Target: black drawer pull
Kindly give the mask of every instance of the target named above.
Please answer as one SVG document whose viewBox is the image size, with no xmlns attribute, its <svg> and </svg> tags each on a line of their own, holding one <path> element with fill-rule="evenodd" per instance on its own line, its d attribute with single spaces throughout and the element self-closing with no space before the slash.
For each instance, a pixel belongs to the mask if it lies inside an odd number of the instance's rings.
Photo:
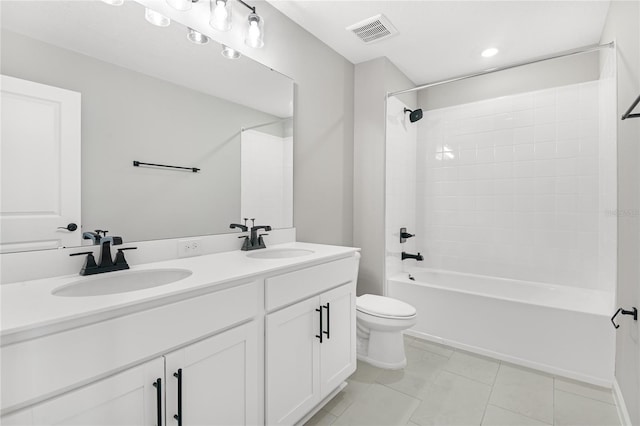
<svg viewBox="0 0 640 426">
<path fill-rule="evenodd" d="M 323 322 L 322 307 L 317 309 L 316 308 L 316 312 L 319 312 L 319 335 L 314 336 L 320 339 L 320 343 L 323 343 Z"/>
<path fill-rule="evenodd" d="M 178 379 L 177 408 L 178 413 L 174 414 L 173 418 L 177 420 L 178 426 L 182 426 L 183 413 L 182 410 L 182 369 L 178 369 L 176 373 L 172 374 Z"/>
<path fill-rule="evenodd" d="M 157 407 L 157 426 L 162 426 L 162 391 L 161 378 L 158 378 L 153 384 L 154 387 L 156 387 Z"/>
<path fill-rule="evenodd" d="M 327 339 L 330 339 L 330 304 L 329 302 L 322 306 L 323 309 L 324 307 L 327 311 L 327 322 L 326 331 L 323 331 L 324 335 L 325 333 L 327 337 Z"/>
</svg>

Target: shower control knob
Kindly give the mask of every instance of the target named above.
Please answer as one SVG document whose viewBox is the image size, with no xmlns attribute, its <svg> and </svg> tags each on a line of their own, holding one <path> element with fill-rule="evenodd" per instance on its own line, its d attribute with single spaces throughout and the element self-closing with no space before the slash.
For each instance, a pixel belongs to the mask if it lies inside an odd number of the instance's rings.
<svg viewBox="0 0 640 426">
<path fill-rule="evenodd" d="M 414 234 L 411 234 L 406 231 L 406 228 L 402 227 L 404 228 L 400 228 L 400 243 L 404 243 L 409 238 L 411 238 L 415 236 Z"/>
</svg>

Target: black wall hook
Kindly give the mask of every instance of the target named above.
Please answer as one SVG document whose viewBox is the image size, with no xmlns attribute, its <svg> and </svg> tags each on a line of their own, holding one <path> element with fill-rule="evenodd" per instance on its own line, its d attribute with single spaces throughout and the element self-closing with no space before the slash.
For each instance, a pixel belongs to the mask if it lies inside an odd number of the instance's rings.
<svg viewBox="0 0 640 426">
<path fill-rule="evenodd" d="M 619 308 L 613 316 L 612 315 L 611 321 L 614 327 L 617 329 L 619 328 L 619 325 L 615 323 L 615 319 L 618 314 L 627 315 L 632 315 L 634 320 L 637 321 L 638 319 L 638 312 L 636 307 L 632 307 L 632 310 L 624 310 L 623 308 Z"/>
</svg>

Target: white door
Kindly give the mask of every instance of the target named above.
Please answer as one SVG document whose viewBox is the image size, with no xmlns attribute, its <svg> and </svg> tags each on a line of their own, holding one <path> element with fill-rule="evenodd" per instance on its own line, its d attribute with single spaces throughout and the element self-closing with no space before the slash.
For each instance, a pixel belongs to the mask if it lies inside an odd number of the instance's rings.
<svg viewBox="0 0 640 426">
<path fill-rule="evenodd" d="M 350 283 L 324 293 L 320 297 L 320 302 L 322 306 L 324 317 L 323 322 L 325 335 L 320 347 L 321 399 L 326 396 L 335 389 L 356 370 L 356 327 L 355 288 L 354 283 Z"/>
<path fill-rule="evenodd" d="M 257 424 L 258 399 L 258 382 L 257 331 L 255 322 L 251 322 L 194 344 L 165 356 L 166 363 L 167 399 L 167 425 L 201 426 L 228 425 L 253 425 Z M 174 416 L 182 415 L 181 424 Z M 181 407 L 178 400 L 180 393 Z"/>
<path fill-rule="evenodd" d="M 154 385 L 158 378 L 164 378 L 164 358 L 158 358 L 137 367 L 132 368 L 61 396 L 34 406 L 24 411 L 2 418 L 2 425 L 39 425 L 92 426 L 96 425 L 113 426 L 158 426 L 158 403 L 162 404 L 162 395 L 158 395 L 157 389 Z"/>
<path fill-rule="evenodd" d="M 268 425 L 287 424 L 294 424 L 320 402 L 319 363 L 319 339 L 315 336 L 320 334 L 319 325 L 319 297 L 313 297 L 266 316 L 266 416 Z"/>
<path fill-rule="evenodd" d="M 1 142 L 0 146 L 1 172 L 0 252 L 5 252 L 52 248 L 63 246 L 77 246 L 81 244 L 80 215 L 80 183 L 81 97 L 80 93 L 6 76 L 0 76 L 1 112 Z M 75 231 L 63 229 L 72 223 L 78 225 Z"/>
</svg>

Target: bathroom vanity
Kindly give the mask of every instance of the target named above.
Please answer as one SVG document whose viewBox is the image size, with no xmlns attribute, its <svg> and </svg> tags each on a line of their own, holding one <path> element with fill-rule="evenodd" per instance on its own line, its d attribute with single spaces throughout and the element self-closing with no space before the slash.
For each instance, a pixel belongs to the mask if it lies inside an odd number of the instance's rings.
<svg viewBox="0 0 640 426">
<path fill-rule="evenodd" d="M 289 243 L 252 253 L 235 251 L 141 265 L 96 277 L 68 276 L 2 285 L 2 425 L 80 424 L 179 425 L 294 424 L 305 420 L 337 392 L 356 367 L 355 336 L 355 294 L 359 257 L 358 249 L 302 243 Z M 153 287 L 102 295 L 87 295 L 87 288 L 105 286 L 111 277 L 139 274 L 141 280 L 150 273 L 163 275 L 163 271 L 191 271 L 186 278 Z"/>
</svg>

